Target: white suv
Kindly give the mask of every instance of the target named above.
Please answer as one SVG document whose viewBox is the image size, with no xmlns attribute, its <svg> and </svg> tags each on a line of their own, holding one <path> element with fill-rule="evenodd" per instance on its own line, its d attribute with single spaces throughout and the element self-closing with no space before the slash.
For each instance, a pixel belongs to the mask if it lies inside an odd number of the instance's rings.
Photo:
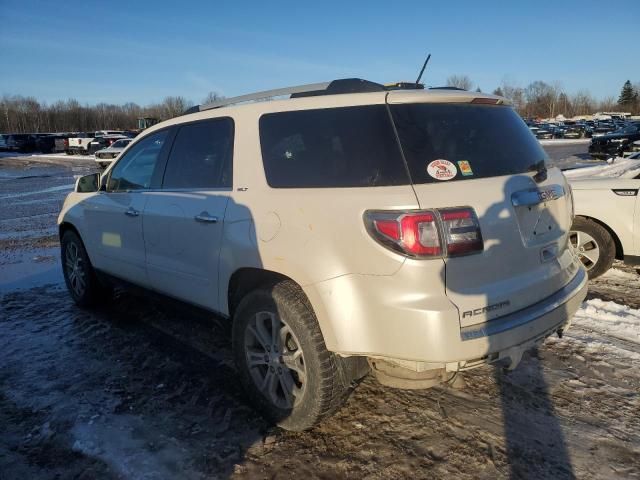
<svg viewBox="0 0 640 480">
<path fill-rule="evenodd" d="M 233 348 L 239 375 L 255 405 L 282 427 L 297 430 L 308 428 L 340 407 L 348 392 L 370 369 L 383 384 L 407 388 L 424 388 L 452 378 L 457 372 L 502 359 L 516 366 L 524 351 L 554 332 L 561 333 L 585 296 L 588 277 L 567 242 L 572 219 L 572 200 L 565 178 L 558 169 L 545 169 L 545 153 L 514 110 L 501 97 L 456 90 L 390 89 L 379 84 L 353 79 L 269 92 L 222 101 L 152 127 L 137 138 L 104 173 L 82 177 L 64 203 L 59 222 L 64 273 L 72 298 L 83 307 L 106 298 L 110 283 L 122 280 L 226 316 L 233 322 Z M 289 99 L 246 103 L 257 98 L 291 94 Z"/>
</svg>

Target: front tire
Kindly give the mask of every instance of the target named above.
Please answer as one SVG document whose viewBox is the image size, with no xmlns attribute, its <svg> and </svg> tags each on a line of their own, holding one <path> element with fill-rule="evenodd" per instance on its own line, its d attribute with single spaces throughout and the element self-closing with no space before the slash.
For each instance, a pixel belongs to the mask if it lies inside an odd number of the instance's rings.
<svg viewBox="0 0 640 480">
<path fill-rule="evenodd" d="M 252 402 L 265 417 L 287 430 L 302 431 L 312 427 L 336 411 L 346 399 L 351 388 L 338 357 L 327 350 L 314 312 L 302 290 L 293 282 L 286 280 L 253 291 L 244 297 L 236 309 L 234 316 L 232 337 L 234 358 L 242 383 Z"/>
<path fill-rule="evenodd" d="M 603 274 L 611 268 L 615 255 L 615 243 L 610 233 L 600 224 L 592 220 L 582 217 L 575 217 L 569 236 L 569 240 L 577 254 L 587 271 L 589 278 L 593 279 Z"/>
<path fill-rule="evenodd" d="M 61 242 L 61 256 L 63 273 L 66 285 L 72 298 L 76 304 L 82 307 L 92 307 L 97 305 L 109 296 L 109 290 L 100 283 L 92 266 L 82 241 L 74 231 L 68 230 L 63 234 Z"/>
</svg>

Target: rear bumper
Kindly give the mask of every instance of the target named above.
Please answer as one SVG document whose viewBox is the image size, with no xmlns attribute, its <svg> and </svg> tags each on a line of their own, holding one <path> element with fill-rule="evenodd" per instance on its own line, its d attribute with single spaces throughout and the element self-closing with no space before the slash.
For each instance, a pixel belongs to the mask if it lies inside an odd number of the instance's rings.
<svg viewBox="0 0 640 480">
<path fill-rule="evenodd" d="M 315 289 L 305 288 L 316 311 L 328 348 L 342 355 L 361 355 L 384 359 L 417 371 L 439 368 L 459 370 L 506 357 L 519 359 L 523 352 L 557 330 L 564 329 L 586 296 L 588 279 L 585 270 L 574 263 L 571 279 L 564 287 L 546 299 L 519 311 L 483 323 L 461 328 L 458 310 L 443 292 L 435 296 L 421 295 L 410 291 L 411 279 L 402 276 L 380 277 L 349 275 L 314 285 Z"/>
</svg>

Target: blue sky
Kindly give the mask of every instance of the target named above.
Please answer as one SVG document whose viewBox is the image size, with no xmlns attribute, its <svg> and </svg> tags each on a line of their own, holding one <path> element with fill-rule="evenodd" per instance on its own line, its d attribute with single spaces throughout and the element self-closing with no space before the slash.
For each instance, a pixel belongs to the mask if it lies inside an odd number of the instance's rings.
<svg viewBox="0 0 640 480">
<path fill-rule="evenodd" d="M 533 80 L 558 81 L 569 94 L 585 88 L 598 98 L 618 95 L 625 80 L 640 82 L 640 52 L 637 41 L 640 0 L 596 1 L 522 1 L 380 2 L 316 1 L 303 8 L 304 2 L 192 1 L 115 2 L 0 0 L 0 94 L 29 95 L 48 102 L 73 97 L 84 103 L 132 101 L 144 105 L 177 94 L 199 103 L 211 90 L 229 97 L 258 90 L 355 76 L 381 82 L 415 79 L 427 52 L 433 53 L 424 83 L 441 86 L 450 74 L 466 74 L 485 91 L 493 90 L 505 78 L 523 87 Z"/>
</svg>

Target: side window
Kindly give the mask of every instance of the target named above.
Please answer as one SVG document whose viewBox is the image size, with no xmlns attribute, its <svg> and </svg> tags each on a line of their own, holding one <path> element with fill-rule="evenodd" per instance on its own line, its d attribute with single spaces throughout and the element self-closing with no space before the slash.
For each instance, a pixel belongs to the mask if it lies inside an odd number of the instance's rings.
<svg viewBox="0 0 640 480">
<path fill-rule="evenodd" d="M 273 113 L 263 115 L 259 120 L 262 156 L 267 182 L 272 188 L 324 188 L 385 186 L 410 184 L 407 173 L 386 107 L 382 105 L 348 107 Z"/>
<path fill-rule="evenodd" d="M 107 185 L 107 191 L 116 192 L 134 190 L 148 189 L 150 185 L 153 173 L 161 151 L 168 134 L 167 129 L 150 135 L 136 143 L 114 167 L 110 175 Z"/>
<path fill-rule="evenodd" d="M 234 133 L 234 123 L 230 118 L 219 118 L 185 125 L 181 127 L 176 135 L 166 168 L 162 188 L 167 189 L 192 188 L 226 188 L 232 186 L 233 141 Z"/>
</svg>

